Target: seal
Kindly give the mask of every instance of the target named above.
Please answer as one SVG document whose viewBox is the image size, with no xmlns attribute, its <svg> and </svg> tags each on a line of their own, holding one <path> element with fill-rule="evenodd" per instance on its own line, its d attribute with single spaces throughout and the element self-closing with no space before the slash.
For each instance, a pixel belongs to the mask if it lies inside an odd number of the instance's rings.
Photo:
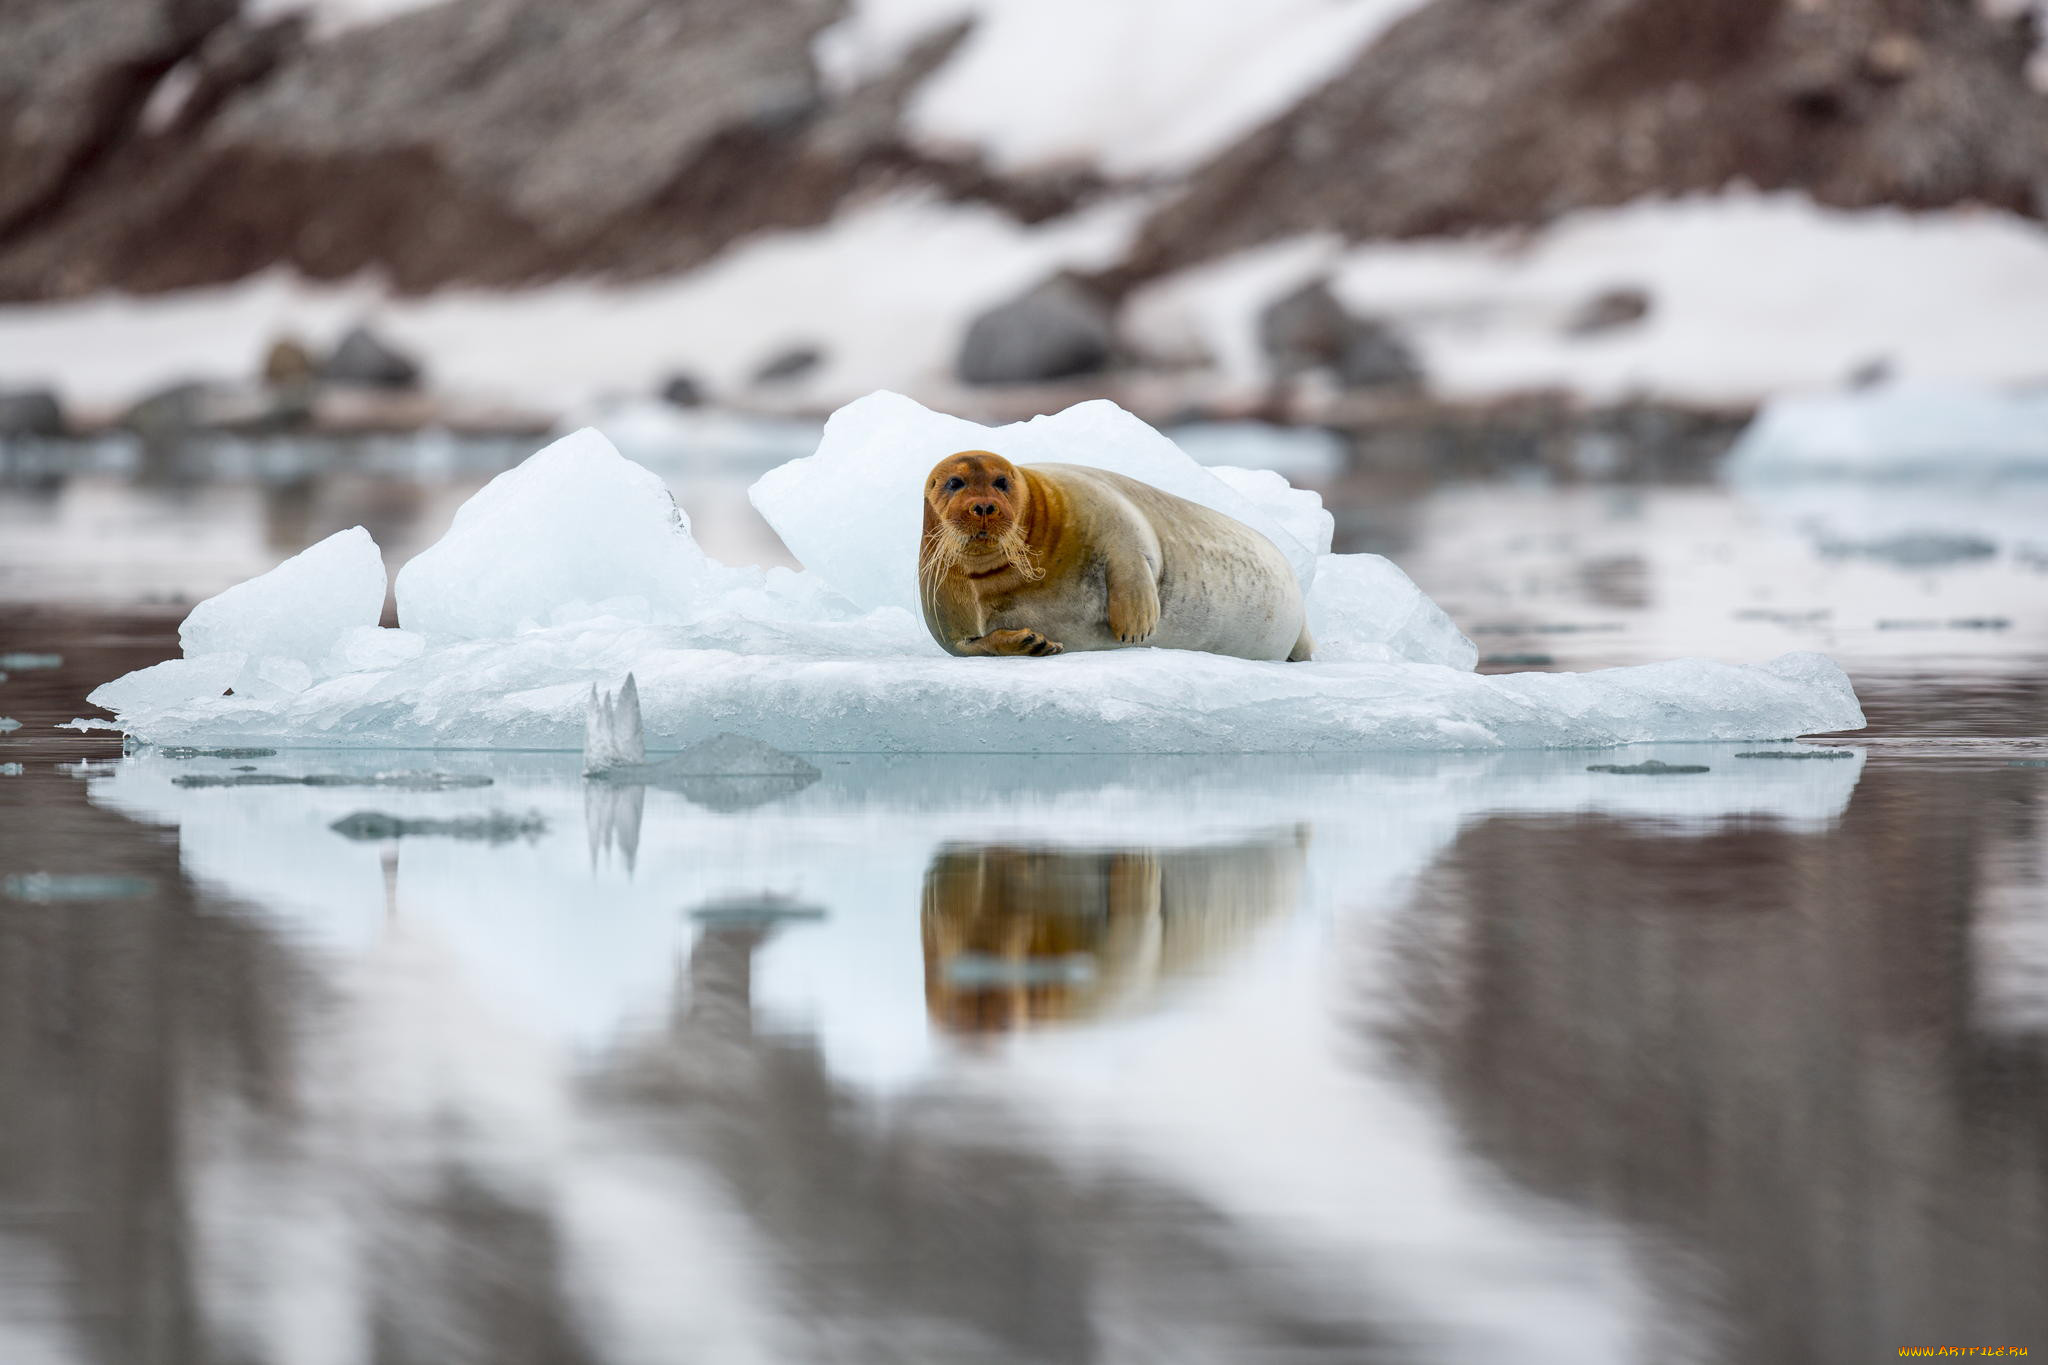
<svg viewBox="0 0 2048 1365">
<path fill-rule="evenodd" d="M 926 483 L 919 568 L 925 624 L 942 648 L 955 655 L 1044 655 L 1145 646 L 1202 651 L 1256 660 L 1306 661 L 1314 653 L 1302 596 L 1290 563 L 1267 537 L 1233 518 L 1118 473 L 1070 464 L 1017 465 L 990 451 L 972 450 L 949 455 L 935 466 Z"/>
</svg>

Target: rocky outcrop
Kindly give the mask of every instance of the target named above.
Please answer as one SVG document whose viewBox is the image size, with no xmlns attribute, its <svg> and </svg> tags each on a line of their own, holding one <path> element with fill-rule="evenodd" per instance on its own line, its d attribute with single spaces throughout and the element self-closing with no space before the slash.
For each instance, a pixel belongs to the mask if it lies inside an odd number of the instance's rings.
<svg viewBox="0 0 2048 1365">
<path fill-rule="evenodd" d="M 293 22 L 260 26 L 234 18 L 235 0 L 32 0 L 37 10 L 106 9 L 171 32 L 170 14 L 200 11 L 212 24 L 179 45 L 159 42 L 97 134 L 75 133 L 92 155 L 47 153 L 30 214 L 0 225 L 0 301 L 68 296 L 109 288 L 151 291 L 223 282 L 278 264 L 324 279 L 375 269 L 409 292 L 455 283 L 506 285 L 585 273 L 652 274 L 685 270 L 752 232 L 822 223 L 853 194 L 906 184 L 948 197 L 987 200 L 1027 220 L 1065 212 L 1099 188 L 1087 175 L 1037 181 L 999 181 L 971 158 L 937 159 L 899 140 L 897 106 L 964 31 L 957 27 L 919 44 L 893 73 L 837 97 L 821 90 L 810 56 L 811 39 L 840 13 L 840 0 L 578 0 L 453 0 L 314 42 Z M 0 168 L 33 159 L 36 121 L 20 114 L 0 123 Z M 61 47 L 73 25 L 51 18 L 39 47 Z M 16 83 L 46 104 L 57 98 L 25 72 Z M 190 59 L 171 87 L 162 78 L 180 59 Z M 139 110 L 154 97 L 158 116 L 145 125 Z"/>
<path fill-rule="evenodd" d="M 239 0 L 8 0 L 0 49 L 0 239 L 34 225 L 67 197 L 135 132 L 150 95 L 162 78 L 235 14 Z"/>
<path fill-rule="evenodd" d="M 1412 237 L 1541 223 L 1571 209 L 1747 182 L 1765 189 L 1796 188 L 1834 206 L 1991 204 L 2038 217 L 2048 211 L 2048 103 L 2026 83 L 2027 36 L 1959 0 L 1433 0 L 1389 30 L 1328 85 L 1194 174 L 1181 196 L 1154 215 L 1121 278 L 1138 279 L 1294 233 L 1331 229 L 1353 240 Z"/>
</svg>

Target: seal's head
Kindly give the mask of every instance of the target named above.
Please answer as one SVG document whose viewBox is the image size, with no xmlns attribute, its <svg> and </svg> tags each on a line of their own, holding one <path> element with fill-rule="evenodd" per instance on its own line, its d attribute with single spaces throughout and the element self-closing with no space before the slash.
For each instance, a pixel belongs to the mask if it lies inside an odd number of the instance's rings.
<svg viewBox="0 0 2048 1365">
<path fill-rule="evenodd" d="M 935 466 L 926 482 L 925 497 L 939 524 L 961 541 L 991 550 L 1018 522 L 1023 508 L 1024 484 L 1015 466 L 1002 456 L 983 450 L 968 450 L 949 455 Z"/>
<path fill-rule="evenodd" d="M 925 484 L 926 536 L 923 556 L 927 565 L 940 571 L 962 561 L 1004 557 L 1029 578 L 1035 578 L 1023 523 L 1029 496 L 1028 482 L 1013 463 L 991 451 L 969 450 L 949 455 L 934 467 Z"/>
</svg>

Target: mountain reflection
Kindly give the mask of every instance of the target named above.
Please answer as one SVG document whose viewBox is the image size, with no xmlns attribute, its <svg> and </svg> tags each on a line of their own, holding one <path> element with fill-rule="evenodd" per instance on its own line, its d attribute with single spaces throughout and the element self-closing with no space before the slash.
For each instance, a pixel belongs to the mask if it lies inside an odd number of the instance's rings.
<svg viewBox="0 0 2048 1365">
<path fill-rule="evenodd" d="M 1835 834 L 1738 825 L 1701 839 L 1675 840 L 1642 822 L 1499 816 L 1471 825 L 1423 878 L 1387 936 L 1400 997 L 1372 1030 L 1444 1099 L 1470 1145 L 1527 1188 L 1647 1231 L 1668 1253 L 1644 1258 L 1667 1305 L 1713 1311 L 1723 1321 L 1728 1359 L 1789 1362 L 1872 1360 L 1924 1342 L 2024 1343 L 2041 1340 L 2048 1246 L 2048 1029 L 2010 1007 L 2011 944 L 1985 942 L 1988 918 L 2010 919 L 2014 892 L 2033 884 L 2032 933 L 2041 930 L 2038 808 L 2021 773 L 1924 767 L 1852 806 Z"/>
</svg>

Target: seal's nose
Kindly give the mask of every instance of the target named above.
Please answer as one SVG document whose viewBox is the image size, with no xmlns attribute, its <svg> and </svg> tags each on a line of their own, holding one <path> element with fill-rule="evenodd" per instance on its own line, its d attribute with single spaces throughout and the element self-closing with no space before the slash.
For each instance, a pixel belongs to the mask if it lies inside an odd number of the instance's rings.
<svg viewBox="0 0 2048 1365">
<path fill-rule="evenodd" d="M 971 510 L 974 515 L 983 516 L 993 516 L 998 510 L 994 503 L 978 503 L 971 506 Z"/>
</svg>

